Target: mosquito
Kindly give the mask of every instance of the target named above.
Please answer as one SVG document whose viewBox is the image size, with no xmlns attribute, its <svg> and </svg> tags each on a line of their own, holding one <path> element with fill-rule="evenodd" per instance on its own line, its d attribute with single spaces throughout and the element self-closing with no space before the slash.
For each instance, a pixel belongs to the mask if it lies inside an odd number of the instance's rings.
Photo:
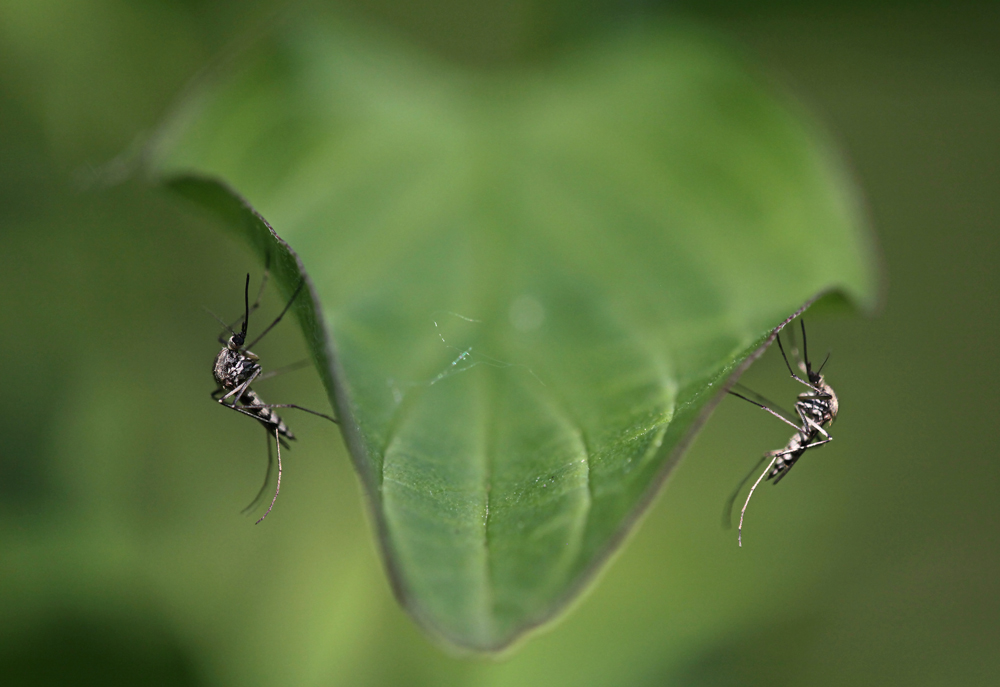
<svg viewBox="0 0 1000 687">
<path fill-rule="evenodd" d="M 250 276 L 248 272 L 245 284 L 245 311 L 240 332 L 233 330 L 240 320 L 232 325 L 227 324 L 216 316 L 230 334 L 227 342 L 225 330 L 219 337 L 219 343 L 225 345 L 216 356 L 213 367 L 213 375 L 218 386 L 210 396 L 221 405 L 257 420 L 267 431 L 268 465 L 264 483 L 257 495 L 244 511 L 252 509 L 259 501 L 269 482 L 273 462 L 270 441 L 273 433 L 277 454 L 277 486 L 267 511 L 254 524 L 259 524 L 271 511 L 280 491 L 282 468 L 280 449 L 282 445 L 289 449 L 288 441 L 295 440 L 295 436 L 276 412 L 274 408 L 295 408 L 337 423 L 336 418 L 293 404 L 266 404 L 251 387 L 252 382 L 301 366 L 297 364 L 263 375 L 258 356 L 248 349 L 258 342 L 280 322 L 302 290 L 305 282 L 301 281 L 292 296 L 276 319 L 251 342 L 246 344 L 249 315 L 259 307 L 268 274 L 266 270 L 256 300 L 252 308 L 249 303 L 249 290 Z"/>
<path fill-rule="evenodd" d="M 797 416 L 792 416 L 761 396 L 741 385 L 737 385 L 742 393 L 730 390 L 731 394 L 743 399 L 773 415 L 796 430 L 783 449 L 767 452 L 741 482 L 727 502 L 724 513 L 724 525 L 730 527 L 732 508 L 736 498 L 746 482 L 765 461 L 771 460 L 751 488 L 741 511 L 738 532 L 738 543 L 742 547 L 742 528 L 745 512 L 755 490 L 763 479 L 771 480 L 778 484 L 807 450 L 828 443 L 833 440 L 827 429 L 834 421 L 838 412 L 838 398 L 823 376 L 822 371 L 829 359 L 829 353 L 818 369 L 814 371 L 808 356 L 805 322 L 800 318 L 803 346 L 803 356 L 796 364 L 806 378 L 800 377 L 793 369 L 783 347 L 780 334 L 776 334 L 776 340 L 791 377 L 809 389 L 800 393 L 794 406 Z M 792 355 L 798 356 L 793 342 Z"/>
</svg>

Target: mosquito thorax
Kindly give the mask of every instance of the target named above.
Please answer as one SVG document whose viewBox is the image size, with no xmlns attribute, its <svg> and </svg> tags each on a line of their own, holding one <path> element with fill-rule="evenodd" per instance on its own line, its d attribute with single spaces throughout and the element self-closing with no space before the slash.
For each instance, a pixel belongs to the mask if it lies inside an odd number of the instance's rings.
<svg viewBox="0 0 1000 687">
<path fill-rule="evenodd" d="M 249 351 L 241 351 L 235 344 L 232 337 L 226 347 L 222 348 L 216 358 L 213 367 L 213 374 L 220 387 L 228 390 L 233 389 L 247 381 L 254 373 L 260 369 L 258 356 Z"/>
<path fill-rule="evenodd" d="M 810 381 L 828 397 L 825 401 L 826 408 L 829 416 L 829 422 L 832 422 L 836 417 L 838 409 L 838 402 L 836 394 L 830 385 L 827 384 L 822 374 L 818 373 L 813 373 L 810 377 Z"/>
<path fill-rule="evenodd" d="M 836 419 L 839 407 L 838 397 L 831 387 L 823 382 L 821 387 L 825 393 L 829 395 L 828 405 L 830 417 L 829 422 L 832 423 Z"/>
</svg>

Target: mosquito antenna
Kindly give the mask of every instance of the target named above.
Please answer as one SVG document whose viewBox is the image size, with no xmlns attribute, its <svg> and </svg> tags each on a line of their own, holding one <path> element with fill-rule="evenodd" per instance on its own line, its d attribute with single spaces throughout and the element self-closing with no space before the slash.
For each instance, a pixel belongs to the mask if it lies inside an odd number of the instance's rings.
<svg viewBox="0 0 1000 687">
<path fill-rule="evenodd" d="M 821 374 L 823 369 L 830 358 L 832 352 L 828 352 L 828 353 L 823 362 L 819 368 L 816 373 L 817 375 Z"/>
<path fill-rule="evenodd" d="M 280 485 L 282 470 L 280 451 L 280 440 L 277 425 L 274 431 L 276 440 L 278 472 L 277 473 L 277 481 L 276 490 L 271 502 L 267 510 L 254 524 L 258 524 L 264 520 L 271 511 L 280 491 Z"/>
<path fill-rule="evenodd" d="M 800 322 L 803 339 L 803 358 L 806 365 L 806 370 L 809 377 L 812 378 L 812 372 L 811 365 L 808 354 L 807 345 L 806 329 L 805 328 L 804 319 L 800 317 Z"/>
<path fill-rule="evenodd" d="M 300 282 L 297 288 L 285 307 L 277 317 L 256 339 L 246 346 L 247 349 L 259 342 L 272 328 L 278 324 L 296 299 L 305 284 L 305 280 L 303 278 Z"/>
<path fill-rule="evenodd" d="M 790 364 L 781 341 L 780 334 L 776 334 L 776 340 L 778 344 L 781 353 L 786 364 L 787 368 L 793 377 L 797 377 L 796 376 Z"/>
<path fill-rule="evenodd" d="M 214 312 L 203 306 L 203 308 L 207 313 L 211 315 L 227 330 L 233 335 L 235 336 L 236 332 L 232 329 L 233 328 L 229 325 L 216 314 Z"/>
<path fill-rule="evenodd" d="M 757 462 L 739 483 L 736 488 L 726 502 L 724 508 L 722 518 L 722 527 L 727 530 L 731 528 L 731 519 L 732 509 L 739 493 L 745 484 L 752 476 L 766 459 L 766 454 Z"/>
<path fill-rule="evenodd" d="M 775 455 L 751 488 L 745 503 L 742 509 L 738 529 L 738 543 L 741 548 L 742 542 L 741 538 L 742 532 L 742 528 L 745 512 L 755 490 L 760 483 L 769 472 L 777 459 L 779 455 Z M 279 456 L 279 479 L 280 477 L 280 454 Z"/>
</svg>

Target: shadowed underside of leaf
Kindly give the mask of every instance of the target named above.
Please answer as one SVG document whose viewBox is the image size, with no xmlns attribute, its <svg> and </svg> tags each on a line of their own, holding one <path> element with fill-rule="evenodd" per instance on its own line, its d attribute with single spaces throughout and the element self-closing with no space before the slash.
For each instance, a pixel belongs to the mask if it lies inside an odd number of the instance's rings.
<svg viewBox="0 0 1000 687">
<path fill-rule="evenodd" d="M 545 66 L 484 75 L 457 71 L 367 39 L 323 17 L 288 24 L 190 97 L 159 136 L 153 167 L 174 189 L 218 213 L 263 253 L 279 253 L 277 278 L 290 293 L 305 267 L 313 289 L 298 311 L 372 505 L 388 567 L 401 601 L 422 624 L 460 647 L 495 651 L 563 608 L 600 566 L 643 510 L 726 383 L 787 317 L 820 292 L 837 291 L 866 308 L 876 295 L 868 238 L 857 222 L 847 187 L 821 141 L 791 109 L 759 87 L 736 59 L 685 30 L 643 30 L 575 52 Z M 254 204 L 298 254 L 294 256 L 252 209 L 213 177 L 224 179 Z"/>
</svg>

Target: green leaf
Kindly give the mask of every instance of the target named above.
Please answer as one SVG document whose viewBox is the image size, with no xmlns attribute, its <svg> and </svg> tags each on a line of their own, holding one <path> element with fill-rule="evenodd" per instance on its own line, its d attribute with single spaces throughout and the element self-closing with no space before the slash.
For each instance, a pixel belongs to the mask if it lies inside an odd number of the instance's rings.
<svg viewBox="0 0 1000 687">
<path fill-rule="evenodd" d="M 162 130 L 152 166 L 175 189 L 217 212 L 271 260 L 286 295 L 308 273 L 311 293 L 296 306 L 373 511 L 387 566 L 401 602 L 422 625 L 462 648 L 496 651 L 562 610 L 598 572 L 644 510 L 723 390 L 786 318 L 819 294 L 834 292 L 865 308 L 874 304 L 876 279 L 868 236 L 857 219 L 848 186 L 821 138 L 795 109 L 762 88 L 738 59 L 685 27 L 629 31 L 542 65 L 487 72 L 460 71 L 320 17 L 284 23 L 227 71 L 206 80 Z M 293 254 L 245 201 L 214 178 L 224 179 L 254 204 L 298 254 Z"/>
</svg>

